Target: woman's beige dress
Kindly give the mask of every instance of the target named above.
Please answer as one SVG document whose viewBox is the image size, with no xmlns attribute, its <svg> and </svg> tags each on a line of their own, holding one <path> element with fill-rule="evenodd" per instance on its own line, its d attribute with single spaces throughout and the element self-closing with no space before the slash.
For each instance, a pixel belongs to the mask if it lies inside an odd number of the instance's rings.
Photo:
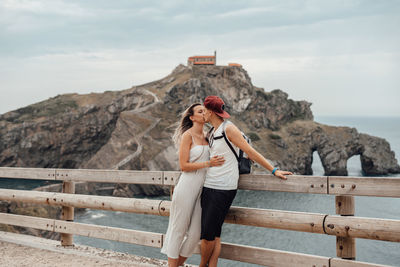
<svg viewBox="0 0 400 267">
<path fill-rule="evenodd" d="M 170 258 L 176 259 L 180 256 L 189 257 L 192 255 L 200 240 L 201 222 L 201 214 L 200 197 L 204 181 L 207 168 L 203 168 L 196 171 L 190 172 L 183 172 L 180 177 L 173 194 L 170 212 L 169 224 L 163 246 L 161 252 L 165 254 Z M 196 145 L 190 149 L 190 162 L 203 162 L 209 160 L 209 149 L 208 145 Z"/>
</svg>

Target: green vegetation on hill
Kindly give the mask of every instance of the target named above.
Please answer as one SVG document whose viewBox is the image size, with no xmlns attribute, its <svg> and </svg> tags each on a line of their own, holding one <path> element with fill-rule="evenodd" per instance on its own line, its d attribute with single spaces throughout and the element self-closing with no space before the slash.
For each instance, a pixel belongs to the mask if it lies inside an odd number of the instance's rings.
<svg viewBox="0 0 400 267">
<path fill-rule="evenodd" d="M 63 113 L 79 108 L 76 101 L 71 98 L 67 95 L 57 96 L 41 102 L 33 104 L 23 108 L 21 108 L 15 111 L 16 115 L 11 117 L 7 118 L 8 121 L 13 122 L 21 122 L 34 120 L 35 118 L 46 117 L 51 117 L 64 114 Z"/>
</svg>

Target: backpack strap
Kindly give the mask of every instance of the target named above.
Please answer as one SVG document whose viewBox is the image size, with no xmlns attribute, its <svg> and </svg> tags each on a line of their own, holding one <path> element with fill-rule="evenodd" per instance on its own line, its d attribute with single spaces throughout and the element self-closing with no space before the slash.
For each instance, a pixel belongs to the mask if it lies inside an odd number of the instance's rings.
<svg viewBox="0 0 400 267">
<path fill-rule="evenodd" d="M 224 126 L 222 133 L 222 135 L 226 142 L 229 147 L 235 156 L 238 162 L 239 162 L 239 157 L 244 155 L 243 154 L 243 153 L 240 149 L 241 155 L 238 156 L 235 151 L 231 143 L 228 139 L 225 133 L 225 125 L 226 121 L 222 122 L 224 123 L 223 128 Z"/>
<path fill-rule="evenodd" d="M 239 157 L 237 158 L 243 158 L 243 155 L 244 153 L 240 148 L 239 153 Z"/>
<path fill-rule="evenodd" d="M 206 135 L 206 139 L 209 144 L 211 132 L 214 130 L 214 127 L 211 127 L 211 128 Z"/>
</svg>

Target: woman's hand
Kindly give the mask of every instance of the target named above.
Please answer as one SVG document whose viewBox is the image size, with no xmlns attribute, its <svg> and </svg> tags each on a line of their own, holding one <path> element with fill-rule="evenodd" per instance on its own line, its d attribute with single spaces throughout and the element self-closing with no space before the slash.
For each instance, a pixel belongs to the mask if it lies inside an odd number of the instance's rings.
<svg viewBox="0 0 400 267">
<path fill-rule="evenodd" d="M 288 178 L 284 175 L 292 175 L 293 173 L 288 171 L 276 170 L 274 174 L 276 176 L 282 179 L 286 179 L 285 180 Z"/>
<path fill-rule="evenodd" d="M 224 164 L 225 160 L 223 156 L 217 156 L 219 155 L 212 157 L 210 160 L 210 165 L 211 167 L 220 166 Z"/>
</svg>

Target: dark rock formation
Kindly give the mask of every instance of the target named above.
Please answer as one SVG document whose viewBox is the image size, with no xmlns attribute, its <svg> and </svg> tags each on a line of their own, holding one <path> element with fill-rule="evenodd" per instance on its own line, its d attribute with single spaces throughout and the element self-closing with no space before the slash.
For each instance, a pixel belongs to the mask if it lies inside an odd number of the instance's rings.
<svg viewBox="0 0 400 267">
<path fill-rule="evenodd" d="M 171 74 L 160 80 L 121 91 L 82 95 L 73 94 L 63 95 L 4 114 L 0 116 L 0 166 L 44 167 L 65 168 L 134 169 L 143 170 L 177 170 L 177 155 L 171 136 L 180 113 L 193 102 L 202 102 L 207 95 L 218 95 L 223 98 L 235 124 L 254 139 L 253 145 L 269 159 L 281 167 L 302 174 L 311 174 L 312 152 L 318 151 L 327 175 L 347 175 L 346 164 L 349 157 L 360 154 L 364 174 L 379 175 L 400 172 L 400 168 L 388 143 L 383 139 L 358 133 L 356 129 L 345 127 L 332 127 L 314 122 L 309 102 L 303 101 L 293 101 L 281 90 L 266 92 L 262 89 L 253 86 L 247 72 L 240 67 L 214 66 L 202 66 L 186 67 L 180 64 Z M 168 190 L 153 186 L 129 186 L 129 190 L 137 194 L 157 194 L 164 193 Z M 101 188 L 110 188 L 109 184 L 90 185 L 89 190 L 97 190 Z M 120 187 L 115 188 L 115 194 L 119 194 L 123 191 Z"/>
<path fill-rule="evenodd" d="M 284 168 L 290 169 L 296 172 L 304 174 L 312 174 L 311 166 L 313 161 L 313 152 L 317 151 L 325 171 L 325 175 L 347 176 L 347 162 L 349 158 L 355 155 L 360 155 L 362 171 L 367 175 L 383 175 L 391 173 L 398 173 L 400 169 L 394 156 L 394 152 L 390 150 L 390 146 L 388 142 L 382 138 L 374 137 L 364 134 L 360 134 L 355 128 L 343 127 L 334 127 L 310 121 L 296 121 L 288 124 L 279 131 L 274 132 L 281 138 L 272 142 L 272 146 L 281 147 L 283 157 L 278 160 L 278 164 Z"/>
<path fill-rule="evenodd" d="M 360 156 L 362 169 L 366 174 L 371 175 L 377 175 L 394 173 L 398 173 L 400 172 L 394 152 L 390 150 L 390 145 L 385 139 L 371 136 L 366 134 L 360 134 L 360 143 L 362 146 Z"/>
</svg>

